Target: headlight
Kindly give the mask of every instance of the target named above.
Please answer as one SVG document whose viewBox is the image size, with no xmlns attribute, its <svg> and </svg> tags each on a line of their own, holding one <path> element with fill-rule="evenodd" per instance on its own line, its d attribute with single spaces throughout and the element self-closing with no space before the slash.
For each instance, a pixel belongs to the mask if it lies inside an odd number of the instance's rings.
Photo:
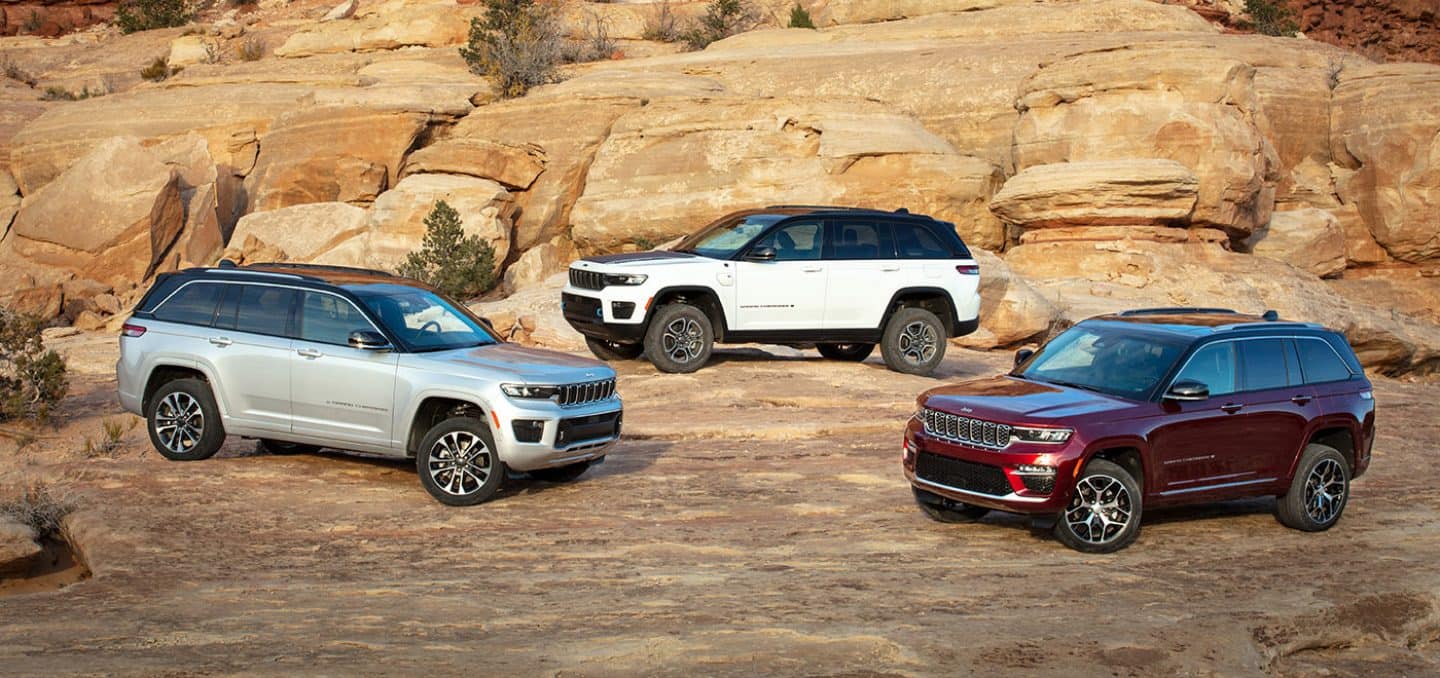
<svg viewBox="0 0 1440 678">
<path fill-rule="evenodd" d="M 635 286 L 644 284 L 649 276 L 645 274 L 605 274 L 605 280 L 608 285 Z"/>
<path fill-rule="evenodd" d="M 1019 442 L 1057 444 L 1067 442 L 1073 433 L 1073 429 L 1065 428 L 1050 428 L 1012 427 L 1012 436 Z"/>
<path fill-rule="evenodd" d="M 541 386 L 521 384 L 501 384 L 501 390 L 508 396 L 516 398 L 529 399 L 547 399 L 555 396 L 558 392 L 558 387 L 554 386 Z"/>
</svg>

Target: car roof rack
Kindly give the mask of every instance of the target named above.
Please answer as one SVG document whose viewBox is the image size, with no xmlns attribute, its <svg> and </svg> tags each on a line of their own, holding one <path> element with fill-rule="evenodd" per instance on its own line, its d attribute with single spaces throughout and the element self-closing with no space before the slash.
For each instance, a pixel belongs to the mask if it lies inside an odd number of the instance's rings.
<svg viewBox="0 0 1440 678">
<path fill-rule="evenodd" d="M 308 271 L 317 272 L 352 273 L 388 277 L 398 277 L 393 274 L 385 271 L 355 267 L 331 265 L 284 262 L 258 262 L 251 264 L 247 264 L 245 268 L 251 268 L 292 269 L 298 272 Z"/>
<path fill-rule="evenodd" d="M 1157 307 L 1153 308 L 1134 309 L 1122 311 L 1116 314 L 1122 317 L 1152 315 L 1204 314 L 1239 314 L 1231 309 L 1212 307 Z"/>
<path fill-rule="evenodd" d="M 797 204 L 777 204 L 765 206 L 765 209 L 803 209 L 818 210 L 841 211 L 881 211 L 872 209 L 849 206 L 823 205 Z"/>
<path fill-rule="evenodd" d="M 181 272 L 202 273 L 221 273 L 229 275 L 246 275 L 280 277 L 294 279 L 304 279 L 306 276 L 296 274 L 270 271 L 246 270 L 242 268 L 231 266 L 216 266 L 214 267 L 203 267 L 186 269 Z"/>
</svg>

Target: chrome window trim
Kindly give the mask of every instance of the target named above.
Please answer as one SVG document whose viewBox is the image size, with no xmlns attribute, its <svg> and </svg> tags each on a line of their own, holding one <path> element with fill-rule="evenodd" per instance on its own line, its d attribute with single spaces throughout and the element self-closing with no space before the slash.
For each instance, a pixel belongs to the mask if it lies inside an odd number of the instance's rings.
<svg viewBox="0 0 1440 678">
<path fill-rule="evenodd" d="M 234 280 L 202 279 L 187 281 L 179 286 L 157 304 L 149 313 L 153 315 L 157 312 L 177 294 L 190 285 L 205 284 L 273 287 L 290 290 L 299 293 L 312 292 L 329 295 L 345 301 L 361 312 L 361 317 L 365 318 L 372 328 L 384 336 L 389 337 L 385 332 L 381 331 L 365 312 L 344 296 L 331 290 L 265 282 Z M 214 317 L 210 325 L 202 325 L 157 319 L 162 322 L 195 327 L 204 327 L 257 335 L 283 338 L 331 346 L 340 345 L 283 335 L 276 335 L 257 332 L 237 327 L 232 330 L 228 328 L 214 328 Z M 302 280 L 299 276 L 290 276 Z M 230 269 L 223 269 L 228 273 Z"/>
<path fill-rule="evenodd" d="M 1173 387 L 1190 363 L 1199 352 L 1210 346 L 1225 343 L 1231 343 L 1272 339 L 1306 340 L 1319 342 L 1328 348 L 1340 361 L 1352 378 L 1357 375 L 1349 367 L 1348 363 L 1329 342 L 1322 338 L 1308 335 L 1288 335 L 1270 335 L 1247 337 L 1236 337 L 1224 338 L 1206 342 L 1188 356 L 1172 379 L 1160 393 L 1162 397 Z M 1338 383 L 1347 380 L 1336 380 L 1324 382 L 1313 382 L 1305 381 L 1294 388 L 1313 385 L 1331 383 Z M 1258 389 L 1256 390 L 1238 390 L 1223 395 L 1231 395 L 1277 389 Z M 1236 351 L 1237 373 L 1239 365 L 1239 355 Z M 1303 364 L 1300 371 L 1303 380 Z M 1243 378 L 1243 373 L 1238 375 Z"/>
</svg>

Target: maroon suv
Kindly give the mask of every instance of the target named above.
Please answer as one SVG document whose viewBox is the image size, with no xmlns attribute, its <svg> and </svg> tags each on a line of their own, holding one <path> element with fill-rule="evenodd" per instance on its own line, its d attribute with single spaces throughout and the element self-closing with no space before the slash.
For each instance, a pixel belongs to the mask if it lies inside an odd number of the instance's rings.
<svg viewBox="0 0 1440 678">
<path fill-rule="evenodd" d="M 1055 536 L 1072 549 L 1106 553 L 1126 547 L 1138 537 L 1143 507 L 1209 502 L 1261 495 L 1277 495 L 1277 515 L 1282 524 L 1304 531 L 1326 530 L 1338 521 L 1346 505 L 1349 481 L 1363 473 L 1371 458 L 1375 409 L 1371 385 L 1343 336 L 1314 324 L 1278 321 L 1273 311 L 1259 317 L 1222 309 L 1139 309 L 1082 321 L 1036 351 L 1020 350 L 1010 374 L 932 389 L 917 398 L 918 409 L 905 431 L 903 466 L 922 510 L 942 522 L 972 521 L 993 510 L 1055 517 Z"/>
</svg>

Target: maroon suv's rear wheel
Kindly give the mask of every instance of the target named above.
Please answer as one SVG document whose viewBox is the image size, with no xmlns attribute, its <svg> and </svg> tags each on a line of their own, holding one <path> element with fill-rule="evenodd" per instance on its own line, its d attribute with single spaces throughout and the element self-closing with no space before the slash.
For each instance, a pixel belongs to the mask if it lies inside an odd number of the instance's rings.
<svg viewBox="0 0 1440 678">
<path fill-rule="evenodd" d="M 1068 547 L 1087 553 L 1109 553 L 1125 548 L 1138 537 L 1142 505 L 1139 485 L 1127 470 L 1116 464 L 1100 458 L 1089 462 L 1077 480 L 1067 507 L 1058 514 L 1054 531 L 1057 538 Z"/>
</svg>

